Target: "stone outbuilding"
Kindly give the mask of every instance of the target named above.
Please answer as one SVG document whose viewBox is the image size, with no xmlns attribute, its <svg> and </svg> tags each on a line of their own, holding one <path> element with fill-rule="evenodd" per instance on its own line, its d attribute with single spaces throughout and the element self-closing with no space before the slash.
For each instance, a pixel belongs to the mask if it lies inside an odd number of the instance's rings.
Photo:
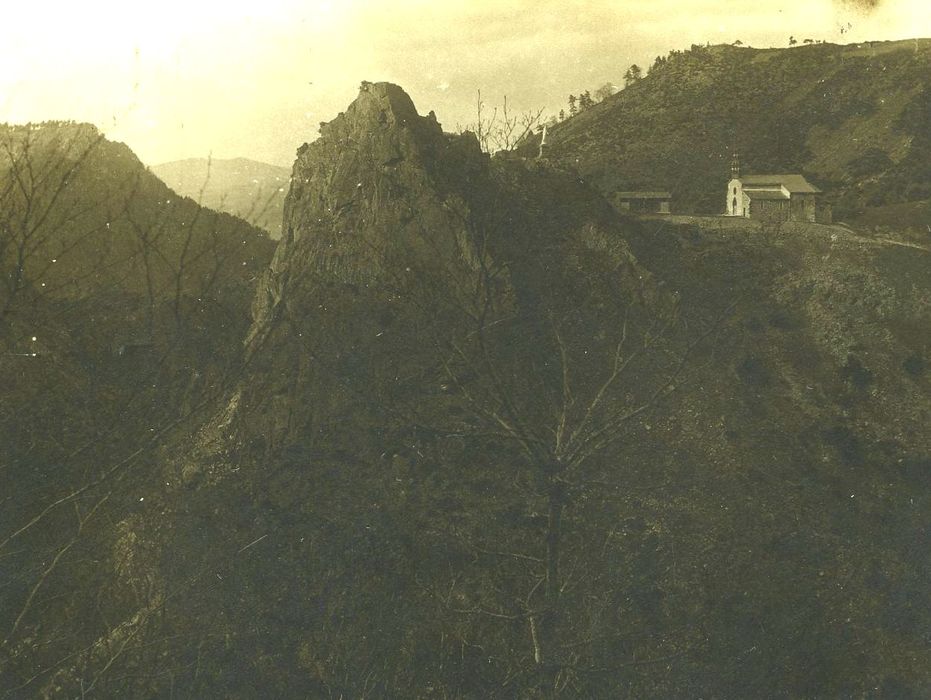
<svg viewBox="0 0 931 700">
<path fill-rule="evenodd" d="M 671 192 L 661 191 L 623 191 L 615 193 L 614 198 L 615 206 L 621 210 L 639 213 L 670 214 Z"/>
</svg>

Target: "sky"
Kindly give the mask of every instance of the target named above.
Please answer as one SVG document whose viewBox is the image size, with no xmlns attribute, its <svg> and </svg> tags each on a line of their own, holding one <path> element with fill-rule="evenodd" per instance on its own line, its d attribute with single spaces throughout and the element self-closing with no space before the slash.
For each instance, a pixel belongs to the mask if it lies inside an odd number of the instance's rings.
<svg viewBox="0 0 931 700">
<path fill-rule="evenodd" d="M 120 0 L 5 2 L 0 9 L 0 122 L 18 123 L 59 119 L 93 122 L 111 139 L 125 142 L 149 165 L 191 157 L 242 157 L 289 166 L 299 145 L 316 137 L 320 121 L 330 121 L 353 100 L 361 80 L 396 82 L 406 89 L 422 114 L 434 110 L 447 132 L 475 120 L 477 92 L 489 108 L 504 101 L 517 111 L 543 110 L 555 115 L 569 96 L 611 82 L 620 84 L 628 65 L 648 66 L 656 56 L 695 44 L 741 42 L 755 47 L 786 46 L 790 35 L 839 43 L 931 37 L 931 4 L 926 0 L 771 0 L 761 3 L 720 0 L 253 0 L 167 0 L 135 4 Z"/>
</svg>

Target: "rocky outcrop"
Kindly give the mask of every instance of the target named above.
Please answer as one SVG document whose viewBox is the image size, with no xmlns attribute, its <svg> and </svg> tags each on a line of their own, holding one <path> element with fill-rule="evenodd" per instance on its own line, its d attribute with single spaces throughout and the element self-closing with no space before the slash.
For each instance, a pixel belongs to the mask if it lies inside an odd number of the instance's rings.
<svg viewBox="0 0 931 700">
<path fill-rule="evenodd" d="M 627 249 L 615 214 L 596 193 L 578 179 L 544 162 L 490 157 L 482 152 L 473 133 L 445 134 L 432 112 L 421 117 L 402 88 L 388 83 L 363 83 L 355 101 L 331 122 L 321 125 L 319 140 L 299 148 L 286 201 L 282 239 L 258 289 L 253 308 L 254 322 L 246 340 L 247 354 L 256 361 L 235 414 L 259 413 L 264 437 L 279 432 L 296 405 L 316 399 L 296 398 L 294 376 L 302 376 L 315 351 L 309 349 L 329 322 L 319 316 L 326 312 L 341 323 L 396 316 L 390 301 L 403 299 L 404 316 L 421 306 L 416 299 L 456 296 L 474 288 L 481 266 L 495 267 L 499 294 L 528 310 L 559 286 L 555 280 L 584 273 L 579 266 L 585 251 L 604 257 L 633 296 L 657 300 L 650 275 L 637 264 Z M 234 442 L 243 439 L 236 426 L 252 426 L 252 418 L 239 423 L 226 416 L 223 421 Z M 225 437 L 213 435 L 212 442 L 225 442 Z M 372 335 L 385 330 L 376 323 Z M 408 318 L 417 327 L 423 322 Z"/>
<path fill-rule="evenodd" d="M 467 264 L 475 255 L 467 228 L 476 187 L 487 186 L 487 161 L 473 135 L 445 135 L 432 112 L 426 117 L 419 116 L 410 98 L 397 86 L 385 83 L 363 83 L 358 98 L 332 122 L 322 125 L 318 140 L 299 149 L 285 206 L 283 237 L 256 299 L 255 322 L 248 342 L 263 338 L 286 296 L 301 293 L 285 291 L 308 281 L 356 284 L 371 284 L 401 270 L 421 266 L 439 256 L 448 262 Z"/>
</svg>

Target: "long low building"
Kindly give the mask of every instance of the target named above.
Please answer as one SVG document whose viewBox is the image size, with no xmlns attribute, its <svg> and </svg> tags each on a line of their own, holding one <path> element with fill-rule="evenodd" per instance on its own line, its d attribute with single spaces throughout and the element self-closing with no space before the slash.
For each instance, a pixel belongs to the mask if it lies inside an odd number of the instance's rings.
<svg viewBox="0 0 931 700">
<path fill-rule="evenodd" d="M 669 214 L 672 194 L 665 191 L 623 191 L 615 193 L 614 202 L 618 209 L 641 213 L 648 213 Z"/>
</svg>

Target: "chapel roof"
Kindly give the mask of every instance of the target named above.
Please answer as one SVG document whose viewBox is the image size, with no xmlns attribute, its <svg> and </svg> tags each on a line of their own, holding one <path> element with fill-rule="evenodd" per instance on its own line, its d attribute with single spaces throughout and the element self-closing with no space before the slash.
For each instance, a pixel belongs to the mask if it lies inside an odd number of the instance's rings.
<svg viewBox="0 0 931 700">
<path fill-rule="evenodd" d="M 788 200 L 790 196 L 780 189 L 744 189 L 742 192 L 752 200 Z"/>
<path fill-rule="evenodd" d="M 791 193 L 818 193 L 821 191 L 806 180 L 804 176 L 800 174 L 762 174 L 758 175 L 747 175 L 739 178 L 744 187 L 757 187 L 769 189 L 767 186 L 784 187 Z"/>
</svg>

